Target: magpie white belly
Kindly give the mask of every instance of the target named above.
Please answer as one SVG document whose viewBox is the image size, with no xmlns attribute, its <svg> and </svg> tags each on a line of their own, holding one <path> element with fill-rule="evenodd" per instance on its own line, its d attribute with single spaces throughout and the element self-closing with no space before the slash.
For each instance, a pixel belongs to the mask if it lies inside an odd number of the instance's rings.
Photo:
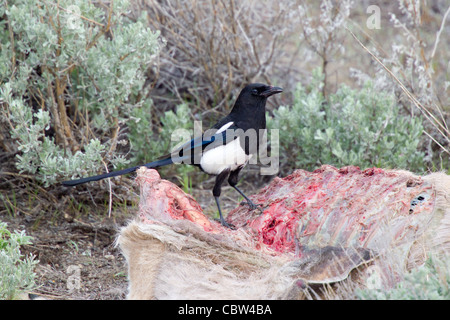
<svg viewBox="0 0 450 320">
<path fill-rule="evenodd" d="M 236 139 L 231 142 L 225 145 L 217 147 L 213 149 L 209 150 L 206 149 L 201 158 L 200 163 L 202 170 L 209 174 L 217 175 L 221 173 L 223 170 L 230 169 L 230 171 L 234 171 L 239 167 L 244 165 L 248 162 L 252 155 L 246 155 L 240 144 L 239 139 Z"/>
</svg>

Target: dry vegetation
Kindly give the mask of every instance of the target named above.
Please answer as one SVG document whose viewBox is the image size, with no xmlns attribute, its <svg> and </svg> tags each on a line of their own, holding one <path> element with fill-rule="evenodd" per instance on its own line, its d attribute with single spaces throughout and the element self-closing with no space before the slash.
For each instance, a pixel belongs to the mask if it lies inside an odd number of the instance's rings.
<svg viewBox="0 0 450 320">
<path fill-rule="evenodd" d="M 298 77 L 292 65 L 293 60 L 285 50 L 296 50 L 295 45 L 290 39 L 293 33 L 295 14 L 295 2 L 225 1 L 181 1 L 150 1 L 140 1 L 136 12 L 147 10 L 149 25 L 156 30 L 160 30 L 166 44 L 165 48 L 161 53 L 156 80 L 154 100 L 163 102 L 170 98 L 180 101 L 189 101 L 193 114 L 215 112 L 214 117 L 228 109 L 233 98 L 246 83 L 257 81 L 270 83 L 281 82 L 283 77 Z M 286 58 L 291 58 L 291 63 L 287 63 Z"/>
</svg>

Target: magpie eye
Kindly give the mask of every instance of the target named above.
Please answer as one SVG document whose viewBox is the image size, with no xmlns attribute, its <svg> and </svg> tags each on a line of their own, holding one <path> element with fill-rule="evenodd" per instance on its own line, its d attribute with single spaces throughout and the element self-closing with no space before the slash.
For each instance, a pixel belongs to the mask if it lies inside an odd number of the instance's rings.
<svg viewBox="0 0 450 320">
<path fill-rule="evenodd" d="M 256 95 L 260 94 L 259 93 L 257 89 L 253 89 L 252 92 L 252 94 Z"/>
</svg>

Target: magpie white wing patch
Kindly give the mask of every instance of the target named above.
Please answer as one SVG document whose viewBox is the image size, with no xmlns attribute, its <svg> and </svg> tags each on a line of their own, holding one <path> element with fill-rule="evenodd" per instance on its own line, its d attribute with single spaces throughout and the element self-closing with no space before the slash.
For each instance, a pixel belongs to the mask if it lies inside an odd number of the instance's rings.
<svg viewBox="0 0 450 320">
<path fill-rule="evenodd" d="M 216 131 L 216 134 L 220 133 L 226 130 L 232 125 L 235 123 L 232 121 L 230 122 L 229 122 L 224 125 Z"/>
</svg>

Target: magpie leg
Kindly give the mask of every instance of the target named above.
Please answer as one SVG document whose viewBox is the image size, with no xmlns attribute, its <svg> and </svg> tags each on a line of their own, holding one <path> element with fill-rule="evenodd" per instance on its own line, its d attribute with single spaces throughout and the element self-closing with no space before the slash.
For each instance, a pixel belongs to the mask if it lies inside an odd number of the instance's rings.
<svg viewBox="0 0 450 320">
<path fill-rule="evenodd" d="M 238 175 L 240 171 L 243 168 L 239 168 L 236 170 L 231 172 L 230 175 L 228 179 L 228 183 L 242 196 L 243 196 L 249 206 L 251 210 L 255 210 L 255 209 L 259 208 L 256 204 L 247 197 L 237 186 L 238 179 Z"/>
<path fill-rule="evenodd" d="M 232 186 L 239 194 L 243 196 L 249 206 L 251 210 L 254 210 L 258 208 L 258 205 L 257 205 L 250 199 L 236 186 Z"/>
<path fill-rule="evenodd" d="M 235 226 L 231 224 L 226 222 L 223 217 L 221 210 L 220 204 L 219 201 L 219 197 L 215 197 L 215 200 L 219 211 L 220 219 L 220 223 L 225 227 L 229 228 L 233 230 L 237 229 L 236 228 Z"/>
<path fill-rule="evenodd" d="M 224 170 L 217 176 L 213 190 L 213 194 L 219 211 L 220 221 L 222 225 L 231 229 L 235 229 L 235 226 L 226 222 L 223 216 L 220 205 L 219 199 L 221 192 L 221 188 L 222 184 L 224 181 L 228 176 L 230 172 L 229 170 Z"/>
</svg>

